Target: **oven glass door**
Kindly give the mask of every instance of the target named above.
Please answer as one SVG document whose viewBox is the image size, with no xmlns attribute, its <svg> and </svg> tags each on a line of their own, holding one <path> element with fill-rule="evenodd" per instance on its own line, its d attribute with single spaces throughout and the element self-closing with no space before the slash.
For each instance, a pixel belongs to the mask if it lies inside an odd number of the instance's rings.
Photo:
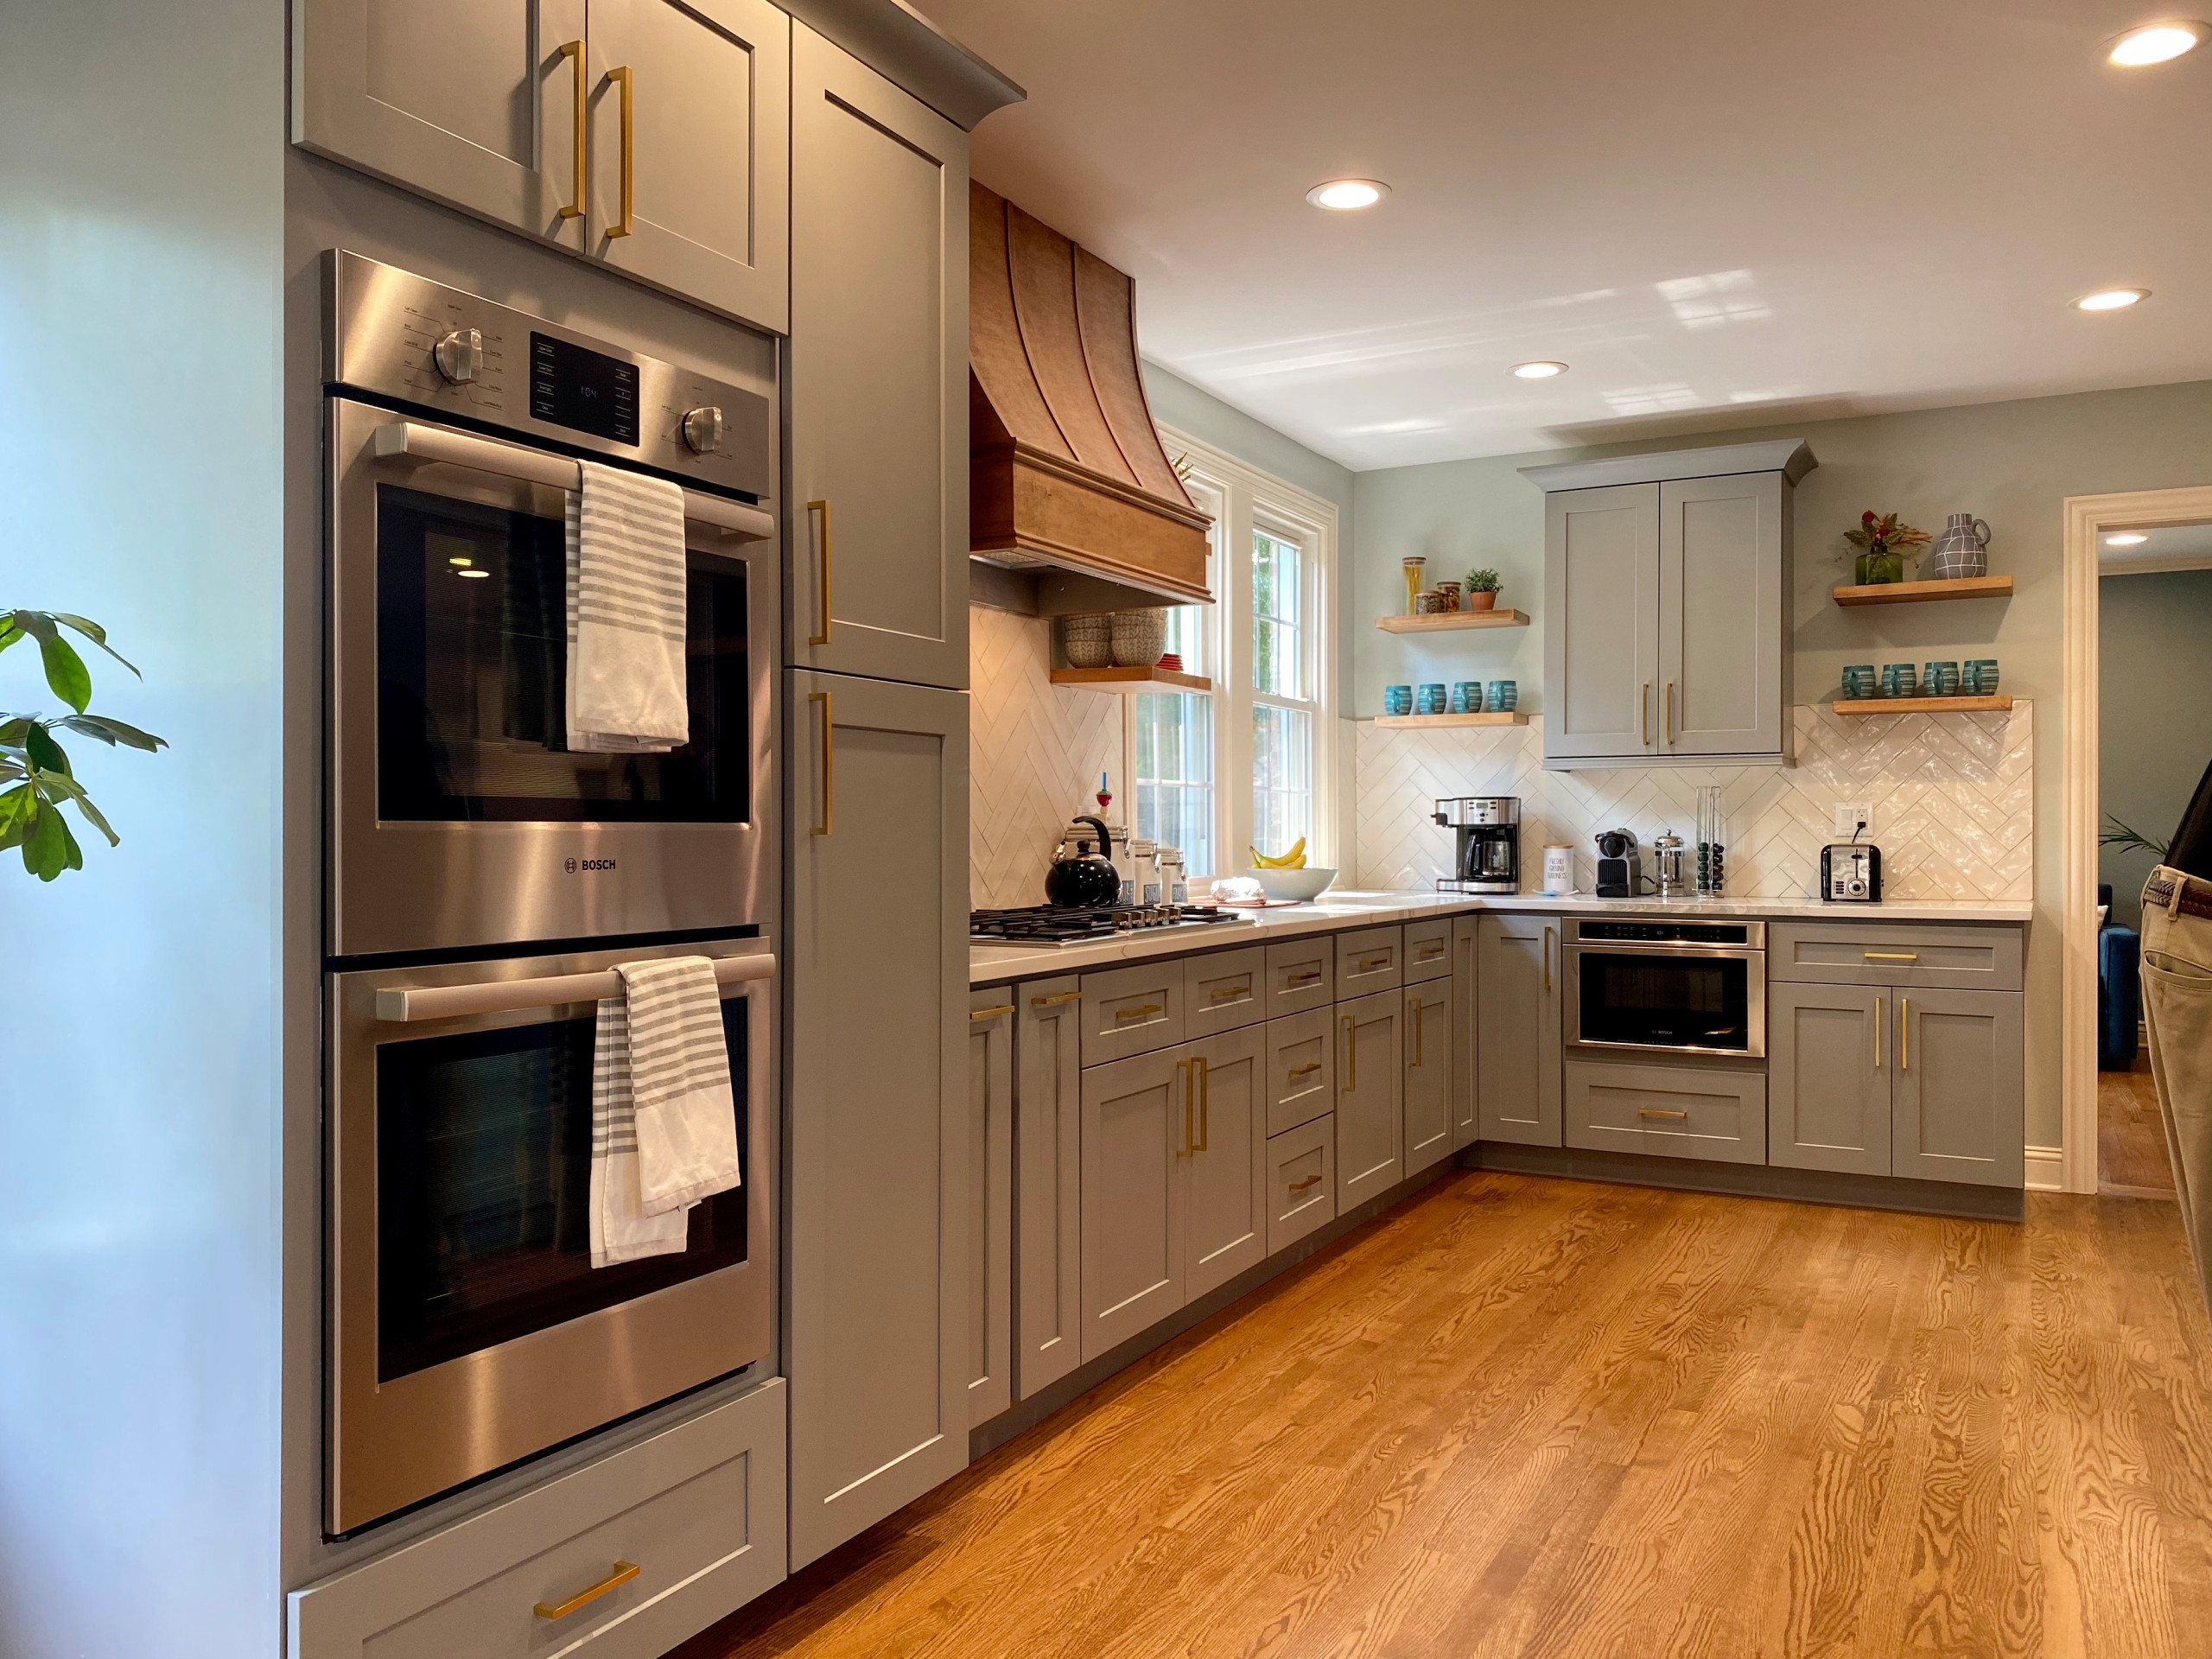
<svg viewBox="0 0 2212 1659">
<path fill-rule="evenodd" d="M 1757 961 L 1740 955 L 1617 950 L 1582 944 L 1577 949 L 1577 1040 L 1586 1045 L 1756 1054 L 1764 1046 L 1755 1040 L 1753 978 L 1764 970 Z"/>
<path fill-rule="evenodd" d="M 377 1378 L 385 1382 L 745 1262 L 747 1249 L 747 1193 L 742 1185 L 694 1206 L 684 1252 L 593 1269 L 588 1249 L 594 1018 L 591 1015 L 381 1045 L 376 1057 Z M 747 1166 L 746 999 L 723 1003 L 741 1168 Z"/>
<path fill-rule="evenodd" d="M 686 575 L 687 675 L 690 741 L 666 754 L 571 752 L 566 728 L 565 525 L 563 518 L 492 505 L 380 480 L 376 485 L 377 816 L 387 822 L 459 820 L 603 823 L 741 823 L 750 819 L 747 567 L 695 556 Z"/>
</svg>

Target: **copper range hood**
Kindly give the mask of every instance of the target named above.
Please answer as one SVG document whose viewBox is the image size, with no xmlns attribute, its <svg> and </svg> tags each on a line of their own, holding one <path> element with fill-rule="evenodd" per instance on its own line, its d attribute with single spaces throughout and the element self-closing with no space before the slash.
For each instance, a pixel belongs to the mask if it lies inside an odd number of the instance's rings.
<svg viewBox="0 0 2212 1659">
<path fill-rule="evenodd" d="M 978 603 L 1036 614 L 1211 601 L 1206 564 L 1210 518 L 1194 507 L 1157 435 L 1138 372 L 1132 279 L 988 188 L 970 183 L 971 597 Z"/>
</svg>

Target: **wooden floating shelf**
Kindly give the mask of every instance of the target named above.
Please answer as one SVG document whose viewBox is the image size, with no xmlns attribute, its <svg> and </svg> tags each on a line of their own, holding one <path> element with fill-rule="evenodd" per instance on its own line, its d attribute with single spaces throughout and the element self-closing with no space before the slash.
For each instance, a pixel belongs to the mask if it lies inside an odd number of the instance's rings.
<svg viewBox="0 0 2212 1659">
<path fill-rule="evenodd" d="M 1375 725 L 1384 728 L 1452 728 L 1526 726 L 1529 716 L 1516 711 L 1402 715 L 1382 715 L 1376 717 Z"/>
<path fill-rule="evenodd" d="M 1139 669 L 1120 667 L 1053 669 L 1050 673 L 1051 683 L 1097 691 L 1126 695 L 1160 691 L 1211 692 L 1214 684 L 1209 677 L 1158 668 Z"/>
<path fill-rule="evenodd" d="M 1514 609 L 1495 609 L 1488 611 L 1465 611 L 1415 615 L 1391 615 L 1377 618 L 1376 625 L 1382 631 L 1395 633 L 1412 633 L 1486 628 L 1529 626 L 1531 618 Z"/>
<path fill-rule="evenodd" d="M 1882 714 L 2009 712 L 2014 704 L 2010 695 L 1986 696 L 1962 696 L 1903 698 L 1837 699 L 1831 703 L 1833 712 L 1839 715 L 1874 715 Z"/>
<path fill-rule="evenodd" d="M 1833 590 L 1834 600 L 1841 607 L 1849 607 L 1984 598 L 2009 598 L 2014 591 L 2012 576 L 2003 575 L 1869 585 L 1836 586 Z"/>
</svg>

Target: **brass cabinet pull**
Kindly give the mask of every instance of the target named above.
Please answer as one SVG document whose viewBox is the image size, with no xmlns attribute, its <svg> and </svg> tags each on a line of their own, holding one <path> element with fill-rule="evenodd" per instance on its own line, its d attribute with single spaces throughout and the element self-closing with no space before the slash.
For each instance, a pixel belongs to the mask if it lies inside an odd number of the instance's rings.
<svg viewBox="0 0 2212 1659">
<path fill-rule="evenodd" d="M 1288 1069 L 1286 1074 L 1287 1077 L 1295 1078 L 1318 1071 L 1321 1069 L 1321 1063 L 1318 1062 Z"/>
<path fill-rule="evenodd" d="M 1192 1063 L 1198 1100 L 1198 1133 L 1193 1151 L 1202 1153 L 1210 1148 L 1210 1072 L 1207 1061 L 1202 1057 L 1194 1057 Z"/>
<path fill-rule="evenodd" d="M 1649 747 L 1650 743 L 1648 727 L 1649 696 L 1651 687 L 1649 683 L 1642 683 L 1639 694 L 1639 747 Z"/>
<path fill-rule="evenodd" d="M 1287 976 L 1286 982 L 1290 985 L 1300 985 L 1317 982 L 1323 976 L 1321 971 L 1318 969 L 1310 972 Z"/>
<path fill-rule="evenodd" d="M 1287 1192 L 1295 1193 L 1319 1183 L 1323 1178 L 1320 1173 L 1317 1173 L 1301 1180 L 1287 1185 Z"/>
<path fill-rule="evenodd" d="M 1357 1064 L 1356 1023 L 1353 1015 L 1342 1016 L 1344 1050 L 1346 1058 L 1346 1077 L 1345 1088 L 1348 1092 L 1357 1089 Z"/>
<path fill-rule="evenodd" d="M 1417 961 L 1427 962 L 1436 960 L 1445 953 L 1445 947 L 1440 945 L 1432 948 L 1425 948 L 1417 955 Z"/>
<path fill-rule="evenodd" d="M 1671 1109 L 1661 1109 L 1648 1107 L 1638 1107 L 1639 1116 L 1645 1117 L 1686 1120 L 1688 1115 L 1686 1110 Z"/>
<path fill-rule="evenodd" d="M 1909 1068 L 1910 998 L 1901 998 L 1899 1034 L 1899 1068 L 1901 1071 Z"/>
<path fill-rule="evenodd" d="M 1551 962 L 1551 953 L 1553 929 L 1548 925 L 1543 930 L 1543 974 L 1544 989 L 1548 993 L 1553 988 Z"/>
<path fill-rule="evenodd" d="M 1191 1156 L 1193 1149 L 1193 1088 L 1192 1077 L 1192 1061 L 1178 1061 L 1175 1065 L 1182 1084 L 1184 1114 L 1182 1144 L 1178 1148 L 1177 1156 L 1183 1157 Z"/>
<path fill-rule="evenodd" d="M 548 1620 L 557 1620 L 565 1618 L 588 1604 L 638 1577 L 643 1570 L 638 1564 L 619 1560 L 612 1575 L 563 1602 L 553 1604 L 541 1602 L 534 1604 L 533 1611 L 537 1617 Z"/>
<path fill-rule="evenodd" d="M 970 1021 L 993 1019 L 1015 1012 L 1015 1005 L 1010 1003 L 970 1010 Z"/>
<path fill-rule="evenodd" d="M 608 226 L 605 233 L 609 238 L 626 237 L 633 234 L 633 105 L 634 79 L 633 67 L 626 66 L 608 69 L 606 79 L 619 85 L 621 137 L 620 191 L 620 213 L 619 225 Z"/>
<path fill-rule="evenodd" d="M 809 703 L 820 703 L 822 712 L 822 729 L 820 752 L 822 779 L 822 823 L 810 827 L 810 835 L 826 836 L 832 833 L 834 817 L 834 766 L 832 694 L 826 690 L 809 693 Z"/>
<path fill-rule="evenodd" d="M 1141 1017 L 1162 1012 L 1162 1004 L 1152 1003 L 1132 1008 L 1117 1009 L 1113 1017 L 1117 1020 L 1135 1017 Z"/>
<path fill-rule="evenodd" d="M 1862 960 L 1868 961 L 1917 962 L 1917 953 L 1907 953 L 1862 951 Z"/>
<path fill-rule="evenodd" d="M 807 503 L 807 512 L 810 516 L 818 512 L 821 517 L 818 563 L 820 601 L 820 632 L 808 637 L 810 645 L 825 645 L 830 643 L 832 628 L 831 605 L 831 525 L 830 504 L 828 499 L 816 499 Z"/>
<path fill-rule="evenodd" d="M 1883 1033 L 1886 1020 L 1885 998 L 1877 995 L 1877 1014 L 1874 1033 L 1874 1067 L 1878 1071 L 1883 1067 Z"/>
<path fill-rule="evenodd" d="M 1081 997 L 1081 992 L 1077 990 L 1044 996 L 1032 996 L 1031 1003 L 1032 1007 L 1040 1007 L 1061 1005 L 1078 1001 Z"/>
<path fill-rule="evenodd" d="M 1408 997 L 1414 1030 L 1414 1057 L 1411 1063 L 1415 1067 L 1422 1066 L 1424 1052 L 1422 1002 L 1418 992 Z"/>
<path fill-rule="evenodd" d="M 1368 972 L 1387 965 L 1391 959 L 1387 952 L 1379 956 L 1359 958 L 1355 964 L 1357 971 Z"/>
<path fill-rule="evenodd" d="M 562 55 L 573 60 L 573 104 L 574 107 L 573 165 L 574 181 L 571 201 L 559 209 L 558 216 L 564 219 L 583 216 L 588 187 L 588 95 L 586 42 L 581 39 L 564 43 L 560 48 Z"/>
<path fill-rule="evenodd" d="M 1249 995 L 1249 985 L 1246 984 L 1238 986 L 1218 988 L 1210 992 L 1210 999 L 1214 1001 L 1245 997 Z"/>
<path fill-rule="evenodd" d="M 1671 747 L 1675 741 L 1675 682 L 1666 682 L 1665 733 L 1665 746 Z"/>
</svg>

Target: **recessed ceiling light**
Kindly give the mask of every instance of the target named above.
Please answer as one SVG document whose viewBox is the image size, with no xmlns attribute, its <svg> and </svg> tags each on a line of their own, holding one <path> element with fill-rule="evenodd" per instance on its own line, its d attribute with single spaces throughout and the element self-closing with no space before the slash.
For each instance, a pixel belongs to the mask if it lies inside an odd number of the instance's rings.
<svg viewBox="0 0 2212 1659">
<path fill-rule="evenodd" d="M 1565 372 L 1568 366 L 1566 363 L 1552 360 L 1534 360 L 1516 365 L 1511 372 L 1516 377 L 1530 379 L 1550 378 Z"/>
<path fill-rule="evenodd" d="M 454 571 L 455 575 L 462 578 L 474 579 L 488 579 L 491 574 L 489 571 L 474 569 L 463 569 Z"/>
<path fill-rule="evenodd" d="M 2120 309 L 2133 306 L 2149 297 L 2149 289 L 2130 287 L 2095 291 L 2076 299 L 2073 303 L 2076 308 L 2088 312 L 2099 312 Z"/>
<path fill-rule="evenodd" d="M 2143 67 L 2167 61 L 2180 56 L 2201 43 L 2211 31 L 2204 22 L 2185 20 L 2169 20 L 2138 28 L 2116 39 L 2109 47 L 2108 60 L 2121 67 Z"/>
<path fill-rule="evenodd" d="M 2105 537 L 2107 546 L 2121 547 L 2139 545 L 2148 540 L 2147 536 L 2140 533 L 2127 532 L 2110 535 Z"/>
<path fill-rule="evenodd" d="M 1389 194 L 1389 187 L 1380 181 L 1363 179 L 1344 179 L 1322 182 L 1306 192 L 1306 200 L 1313 205 L 1327 209 L 1341 211 L 1359 209 L 1375 205 Z"/>
</svg>

